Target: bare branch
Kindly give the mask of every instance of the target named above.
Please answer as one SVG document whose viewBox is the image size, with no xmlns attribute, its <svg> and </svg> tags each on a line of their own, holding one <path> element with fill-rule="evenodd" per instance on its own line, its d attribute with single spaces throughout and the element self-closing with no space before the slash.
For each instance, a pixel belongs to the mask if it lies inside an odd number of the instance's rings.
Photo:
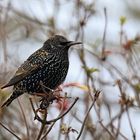
<svg viewBox="0 0 140 140">
<path fill-rule="evenodd" d="M 18 103 L 23 117 L 26 128 L 27 136 L 28 140 L 30 136 L 29 133 L 29 129 L 26 118 L 23 108 L 19 100 L 19 98 L 17 98 Z"/>
<path fill-rule="evenodd" d="M 19 140 L 23 140 L 19 137 L 12 131 L 0 122 L 0 125 L 10 133 L 14 136 Z"/>
<path fill-rule="evenodd" d="M 100 91 L 97 91 L 95 94 L 94 99 L 86 114 L 84 120 L 79 134 L 77 138 L 75 139 L 78 140 L 79 140 L 79 139 L 82 134 L 85 124 L 87 120 L 87 118 L 89 114 L 97 99 L 99 97 Z"/>
<path fill-rule="evenodd" d="M 78 100 L 80 98 L 77 97 L 73 103 L 69 108 L 67 111 L 62 114 L 60 114 L 57 118 L 47 121 L 42 120 L 37 114 L 37 113 L 33 105 L 33 103 L 31 99 L 30 97 L 30 100 L 33 111 L 35 115 L 35 119 L 36 119 L 40 122 L 42 123 L 49 124 L 58 120 L 65 116 L 73 107 Z"/>
</svg>

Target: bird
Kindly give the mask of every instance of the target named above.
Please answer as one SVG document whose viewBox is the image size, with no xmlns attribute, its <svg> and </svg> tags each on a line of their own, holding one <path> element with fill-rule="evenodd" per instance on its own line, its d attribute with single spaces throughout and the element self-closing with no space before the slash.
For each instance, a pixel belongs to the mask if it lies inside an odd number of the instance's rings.
<svg viewBox="0 0 140 140">
<path fill-rule="evenodd" d="M 12 103 L 12 101 L 20 96 L 25 93 L 27 93 L 31 95 L 33 95 L 37 93 L 41 93 L 45 94 L 50 92 L 50 90 L 53 90 L 63 83 L 67 75 L 69 66 L 69 60 L 68 51 L 71 46 L 75 45 L 82 44 L 82 42 L 73 41 L 69 41 L 68 39 L 61 35 L 54 35 L 45 41 L 42 47 L 36 51 L 30 56 L 29 56 L 27 60 L 23 62 L 23 63 L 17 70 L 14 75 L 7 84 L 1 87 L 1 89 L 6 88 L 10 86 L 13 86 L 13 91 L 11 96 L 3 103 L 1 107 L 8 106 Z M 46 92 L 43 91 L 45 90 Z"/>
</svg>

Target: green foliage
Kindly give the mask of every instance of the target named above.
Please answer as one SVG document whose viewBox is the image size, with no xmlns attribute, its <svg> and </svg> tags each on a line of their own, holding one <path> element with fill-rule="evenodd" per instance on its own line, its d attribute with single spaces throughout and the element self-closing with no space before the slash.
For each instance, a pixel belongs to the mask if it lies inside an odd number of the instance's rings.
<svg viewBox="0 0 140 140">
<path fill-rule="evenodd" d="M 127 19 L 125 16 L 121 16 L 120 19 L 120 23 L 122 27 L 125 23 L 126 23 Z"/>
<path fill-rule="evenodd" d="M 95 72 L 99 72 L 99 69 L 95 68 L 88 68 L 90 67 L 83 66 L 83 67 L 86 71 L 88 75 L 89 73 L 89 75 Z"/>
</svg>

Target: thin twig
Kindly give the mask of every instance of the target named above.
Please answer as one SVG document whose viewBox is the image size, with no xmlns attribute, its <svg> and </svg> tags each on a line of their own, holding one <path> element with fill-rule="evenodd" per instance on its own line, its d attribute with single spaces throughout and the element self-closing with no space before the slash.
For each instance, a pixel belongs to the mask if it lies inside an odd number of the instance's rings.
<svg viewBox="0 0 140 140">
<path fill-rule="evenodd" d="M 17 99 L 18 103 L 23 117 L 26 128 L 27 136 L 28 140 L 30 139 L 29 130 L 29 129 L 26 118 L 23 108 L 18 98 Z"/>
<path fill-rule="evenodd" d="M 56 122 L 57 121 L 53 122 L 47 131 L 41 139 L 42 140 L 46 138 L 46 137 L 52 129 Z"/>
<path fill-rule="evenodd" d="M 34 107 L 32 100 L 32 98 L 29 98 L 31 105 L 32 108 L 35 115 L 35 119 L 37 115 L 37 113 Z"/>
<path fill-rule="evenodd" d="M 107 24 L 107 12 L 106 8 L 104 8 L 104 12 L 105 20 L 105 24 L 103 36 L 103 40 L 102 53 L 102 60 L 106 59 L 105 58 L 105 52 L 106 42 L 106 38 Z"/>
<path fill-rule="evenodd" d="M 130 117 L 127 106 L 126 108 L 126 114 L 127 112 L 128 119 L 130 126 L 133 136 L 133 140 L 136 140 L 136 135 L 133 129 L 132 123 Z"/>
<path fill-rule="evenodd" d="M 118 128 L 117 126 L 118 129 L 116 131 L 116 137 L 117 139 L 120 133 L 121 123 L 122 114 L 124 113 L 120 114 L 120 116 L 118 118 Z M 122 110 L 122 105 L 121 108 L 121 113 L 123 109 Z"/>
<path fill-rule="evenodd" d="M 60 113 L 60 117 L 59 115 L 56 119 L 54 119 L 46 122 L 50 123 L 58 120 L 65 116 L 73 107 L 78 100 L 80 98 L 76 97 L 74 102 L 73 103 L 65 113 L 61 114 Z"/>
<path fill-rule="evenodd" d="M 49 133 L 52 129 L 56 122 L 55 120 L 48 129 L 47 131 L 41 139 L 41 140 L 45 139 L 45 138 Z M 60 115 L 62 111 L 63 113 L 64 106 L 62 106 L 60 113 Z M 64 100 L 65 100 L 67 96 L 66 94 Z M 63 119 L 62 117 L 61 122 Z M 59 134 L 60 134 L 60 133 L 59 132 Z"/>
<path fill-rule="evenodd" d="M 45 110 L 44 118 L 43 121 L 42 123 L 41 126 L 39 133 L 36 140 L 39 140 L 40 139 L 45 127 L 45 123 L 44 124 L 43 122 L 44 122 L 46 122 L 45 121 L 47 117 L 47 110 Z"/>
<path fill-rule="evenodd" d="M 84 120 L 79 134 L 77 138 L 75 139 L 78 140 L 79 140 L 80 136 L 81 136 L 86 122 L 89 114 L 97 99 L 99 97 L 100 91 L 97 91 L 95 94 L 94 99 L 86 114 Z"/>
<path fill-rule="evenodd" d="M 42 123 L 49 124 L 58 120 L 65 116 L 72 108 L 78 100 L 80 98 L 77 97 L 73 103 L 69 108 L 67 111 L 62 114 L 60 114 L 57 118 L 47 121 L 42 120 L 37 114 L 37 113 L 33 105 L 33 103 L 31 99 L 30 97 L 30 100 L 33 111 L 35 115 L 35 119 L 36 119 Z"/>
<path fill-rule="evenodd" d="M 61 128 L 63 123 L 64 123 L 64 119 L 63 117 L 60 121 L 59 126 L 59 130 L 57 131 L 61 132 Z M 58 135 L 58 140 L 62 140 L 61 139 L 62 134 L 60 132 Z"/>
<path fill-rule="evenodd" d="M 124 93 L 122 87 L 122 83 L 119 79 L 117 83 L 121 96 L 122 96 L 122 98 L 126 96 L 125 93 L 125 91 Z M 118 118 L 118 127 L 116 128 L 118 128 L 116 132 L 116 138 L 118 138 L 120 130 L 121 126 L 120 128 L 121 124 L 121 118 L 123 113 L 120 113 L 120 116 Z M 124 111 L 123 110 L 123 106 L 121 104 L 120 108 L 121 106 L 121 111 L 120 112 Z"/>
<path fill-rule="evenodd" d="M 113 122 L 117 119 L 122 115 L 123 115 L 124 111 L 125 113 L 125 108 L 122 108 L 121 112 L 120 112 L 115 116 L 114 116 L 110 122 L 106 125 L 107 129 L 112 123 L 113 125 Z"/>
<path fill-rule="evenodd" d="M 107 127 L 104 126 L 102 122 L 102 120 L 100 121 L 99 122 L 105 131 L 110 135 L 111 139 L 115 139 L 115 138 L 112 134 L 107 128 Z"/>
<path fill-rule="evenodd" d="M 0 125 L 10 133 L 14 136 L 19 140 L 21 140 L 21 138 L 17 136 L 17 135 L 4 125 L 0 122 Z"/>
<path fill-rule="evenodd" d="M 125 136 L 123 135 L 125 134 L 121 134 L 123 133 L 119 131 L 119 135 L 125 140 L 130 140 Z M 114 127 L 116 126 L 113 125 L 113 127 L 117 132 L 118 129 Z M 117 138 L 117 137 L 116 136 L 116 138 Z"/>
</svg>

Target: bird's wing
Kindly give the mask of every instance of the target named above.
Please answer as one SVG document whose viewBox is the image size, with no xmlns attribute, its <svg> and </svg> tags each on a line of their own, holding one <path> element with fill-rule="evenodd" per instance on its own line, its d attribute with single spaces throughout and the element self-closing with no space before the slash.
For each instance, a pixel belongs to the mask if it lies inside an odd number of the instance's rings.
<svg viewBox="0 0 140 140">
<path fill-rule="evenodd" d="M 40 49 L 38 50 L 34 53 L 20 66 L 16 72 L 14 76 L 7 84 L 0 88 L 3 88 L 14 85 L 20 81 L 27 76 L 34 73 L 35 71 L 42 67 L 42 66 L 44 62 L 44 58 L 46 58 L 48 54 L 45 50 L 42 50 Z"/>
</svg>

